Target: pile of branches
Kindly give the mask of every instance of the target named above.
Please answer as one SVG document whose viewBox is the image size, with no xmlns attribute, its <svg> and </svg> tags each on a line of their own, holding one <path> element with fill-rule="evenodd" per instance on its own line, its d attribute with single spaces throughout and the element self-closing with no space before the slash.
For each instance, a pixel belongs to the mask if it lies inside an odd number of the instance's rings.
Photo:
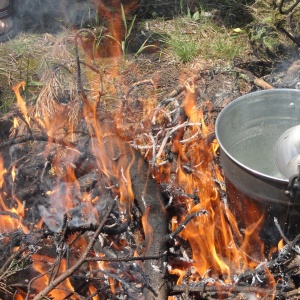
<svg viewBox="0 0 300 300">
<path fill-rule="evenodd" d="M 1 215 L 7 215 L 21 225 L 14 229 L 2 228 L 1 259 L 5 262 L 1 270 L 2 294 L 11 296 L 17 291 L 33 299 L 42 299 L 54 289 L 61 288 L 72 297 L 92 299 L 95 294 L 103 298 L 110 298 L 112 292 L 110 286 L 115 286 L 117 296 L 126 295 L 136 300 L 142 294 L 149 294 L 148 298 L 164 299 L 167 291 L 165 272 L 167 233 L 167 219 L 164 209 L 164 201 L 155 182 L 149 175 L 148 167 L 140 154 L 119 138 L 112 131 L 112 119 L 105 118 L 96 123 L 106 134 L 101 144 L 80 111 L 76 114 L 77 126 L 72 142 L 68 137 L 70 132 L 62 133 L 66 128 L 57 127 L 55 136 L 50 136 L 43 127 L 32 119 L 28 119 L 18 112 L 12 115 L 24 123 L 19 129 L 11 127 L 9 139 L 2 141 L 0 146 L 5 163 L 6 171 L 3 170 L 2 203 Z M 38 255 L 47 260 L 53 262 L 49 268 L 37 275 L 33 268 Z M 122 186 L 129 184 L 124 174 L 130 165 L 130 183 L 128 189 L 132 188 L 134 199 L 122 191 Z M 47 277 L 48 285 L 41 291 L 35 287 L 35 283 L 41 276 Z M 57 287 L 69 277 L 76 291 L 67 290 L 67 286 Z M 147 216 L 144 226 L 148 225 L 155 233 L 143 231 L 141 220 L 142 216 Z M 25 276 L 21 272 L 27 272 L 28 283 L 18 281 Z M 40 229 L 35 226 L 43 216 L 44 224 Z M 108 163 L 102 166 L 98 156 L 102 156 Z M 59 110 L 60 103 L 54 113 L 66 113 Z M 101 267 L 98 262 L 107 262 L 105 267 Z M 77 250 L 79 239 L 83 244 Z M 37 115 L 36 106 L 31 114 Z M 69 267 L 64 271 L 63 262 Z M 13 207 L 18 207 L 18 212 L 13 211 Z M 10 122 L 4 117 L 3 123 Z M 85 199 L 93 200 L 93 205 Z M 90 111 L 87 117 L 92 118 Z M 25 231 L 19 227 L 25 226 Z M 65 208 L 69 203 L 70 209 Z M 95 287 L 90 291 L 89 286 Z M 123 246 L 126 240 L 127 247 Z"/>
<path fill-rule="evenodd" d="M 201 141 L 209 145 L 214 139 L 213 132 L 203 136 L 202 129 L 204 123 L 213 121 L 214 115 L 205 113 L 218 111 L 208 104 L 203 104 L 204 118 L 202 122 L 191 122 L 182 103 L 188 93 L 193 93 L 197 81 L 208 72 L 203 72 L 184 85 L 180 86 L 151 110 L 147 106 L 155 87 L 151 80 L 135 83 L 127 92 L 118 111 L 111 112 L 103 111 L 100 101 L 95 103 L 89 100 L 81 84 L 79 62 L 76 90 L 68 93 L 68 103 L 62 103 L 66 95 L 57 87 L 55 73 L 51 75 L 34 107 L 26 109 L 21 105 L 1 119 L 2 128 L 0 146 L 5 168 L 1 170 L 1 218 L 7 217 L 17 226 L 2 224 L 0 255 L 3 264 L 0 270 L 0 298 L 5 299 L 14 299 L 18 293 L 25 299 L 42 299 L 60 292 L 60 298 L 91 299 L 97 295 L 101 300 L 113 297 L 117 299 L 166 299 L 172 294 L 176 299 L 229 298 L 233 295 L 259 294 L 267 299 L 275 296 L 285 299 L 298 293 L 299 261 L 299 236 L 292 242 L 286 240 L 286 245 L 273 260 L 263 262 L 254 270 L 248 270 L 232 279 L 233 284 L 225 284 L 223 278 L 196 277 L 192 267 L 192 251 L 186 240 L 179 235 L 191 220 L 208 213 L 202 209 L 190 213 L 183 201 L 187 199 L 197 205 L 200 201 L 197 192 L 189 195 L 176 181 L 177 160 L 182 144 L 190 144 L 192 148 Z M 187 152 L 181 167 L 188 174 L 199 175 L 191 163 L 192 152 Z M 177 276 L 168 274 L 168 270 L 177 267 L 187 271 L 180 285 L 176 285 Z M 169 225 L 172 215 L 176 215 L 182 220 L 173 232 Z M 159 176 L 161 166 L 169 166 L 172 175 Z M 216 179 L 216 184 L 222 197 L 226 197 L 223 184 Z M 268 284 L 270 270 L 277 281 L 271 289 Z M 217 165 L 217 158 L 210 161 Z M 13 125 L 17 119 L 20 126 Z M 191 282 L 190 277 L 199 278 Z M 14 90 L 18 96 L 19 87 Z"/>
<path fill-rule="evenodd" d="M 40 95 L 35 106 L 26 108 L 22 103 L 20 92 L 21 84 L 16 86 L 14 90 L 19 100 L 18 109 L 7 114 L 1 120 L 3 130 L 0 148 L 4 163 L 1 176 L 1 216 L 8 216 L 16 226 L 8 227 L 8 220 L 2 224 L 0 255 L 4 264 L 1 269 L 1 297 L 11 299 L 20 294 L 26 299 L 42 299 L 56 290 L 61 292 L 64 298 L 72 297 L 90 299 L 97 295 L 101 298 L 115 297 L 137 299 L 142 296 L 148 299 L 167 299 L 170 287 L 167 278 L 167 267 L 168 245 L 193 217 L 207 213 L 203 210 L 189 214 L 173 232 L 168 229 L 169 216 L 166 210 L 167 203 L 151 173 L 154 169 L 149 167 L 143 156 L 121 137 L 127 129 L 125 123 L 122 132 L 116 127 L 116 123 L 112 115 L 92 106 L 81 88 L 76 95 L 66 104 L 59 100 L 60 93 L 57 85 L 57 78 L 53 72 Z M 165 146 L 172 134 L 172 128 L 168 128 L 169 132 L 163 140 L 156 157 L 161 156 Z M 175 99 L 169 99 L 164 104 L 176 103 L 172 113 L 179 119 L 180 107 Z M 176 126 L 172 119 L 173 131 L 196 124 L 185 123 Z M 130 102 L 125 96 L 120 114 Z M 150 84 L 153 89 L 151 81 L 135 85 Z M 101 128 L 101 138 L 96 130 Z M 124 122 L 131 123 L 130 116 Z M 43 277 L 44 287 L 39 283 Z M 68 287 L 68 282 L 72 284 L 73 288 Z M 134 196 L 129 195 L 131 188 Z M 43 221 L 42 227 L 36 226 Z M 129 177 L 124 176 L 129 170 Z"/>
</svg>

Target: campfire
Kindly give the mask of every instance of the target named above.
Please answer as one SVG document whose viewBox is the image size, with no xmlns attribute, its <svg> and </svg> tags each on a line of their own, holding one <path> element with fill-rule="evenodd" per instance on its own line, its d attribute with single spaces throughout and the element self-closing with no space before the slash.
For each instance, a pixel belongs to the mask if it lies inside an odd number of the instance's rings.
<svg viewBox="0 0 300 300">
<path fill-rule="evenodd" d="M 209 101 L 199 101 L 197 85 L 209 72 L 205 69 L 180 85 L 160 102 L 156 96 L 157 82 L 147 78 L 124 87 L 123 97 L 116 103 L 103 103 L 103 87 L 115 91 L 114 82 L 119 80 L 116 70 L 123 60 L 118 56 L 112 58 L 116 64 L 104 76 L 92 65 L 90 56 L 84 62 L 79 58 L 78 49 L 87 47 L 79 31 L 75 38 L 77 58 L 76 68 L 73 72 L 65 66 L 58 66 L 45 74 L 43 87 L 35 104 L 28 106 L 21 95 L 26 83 L 22 82 L 14 86 L 17 103 L 16 107 L 1 118 L 0 163 L 0 255 L 2 262 L 0 270 L 0 299 L 7 299 L 197 299 L 286 299 L 298 294 L 299 280 L 299 235 L 292 242 L 286 238 L 278 222 L 273 224 L 280 237 L 277 245 L 265 245 L 260 236 L 266 212 L 261 211 L 245 196 L 245 206 L 237 216 L 230 207 L 229 190 L 234 187 L 224 184 L 224 176 L 219 159 L 219 146 L 214 133 L 215 120 L 220 110 Z M 110 52 L 119 45 L 114 42 L 108 45 Z M 83 64 L 86 69 L 84 77 L 82 70 Z M 88 82 L 90 89 L 83 88 Z"/>
</svg>

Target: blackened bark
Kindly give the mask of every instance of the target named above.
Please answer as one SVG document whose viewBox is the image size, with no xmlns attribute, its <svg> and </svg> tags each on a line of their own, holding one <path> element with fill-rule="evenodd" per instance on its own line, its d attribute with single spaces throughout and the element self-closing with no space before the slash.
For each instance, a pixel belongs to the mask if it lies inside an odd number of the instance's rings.
<svg viewBox="0 0 300 300">
<path fill-rule="evenodd" d="M 160 254 L 166 251 L 167 247 L 165 237 L 167 234 L 167 217 L 162 197 L 159 191 L 157 184 L 152 177 L 149 171 L 148 167 L 139 153 L 135 153 L 136 157 L 135 161 L 130 170 L 131 177 L 134 194 L 140 208 L 143 214 L 147 214 L 147 223 L 151 228 L 150 232 L 145 231 L 146 256 L 151 256 Z M 146 285 L 144 291 L 147 300 L 154 299 L 158 299 L 162 300 L 167 298 L 168 293 L 166 277 L 166 265 L 163 264 L 166 262 L 166 256 L 164 256 L 157 260 L 149 260 L 145 261 L 146 275 L 149 279 L 149 286 Z"/>
<path fill-rule="evenodd" d="M 105 140 L 106 147 L 113 144 L 114 151 L 121 153 L 118 160 L 118 167 L 123 166 L 125 167 L 131 164 L 130 173 L 134 195 L 140 209 L 143 215 L 147 214 L 147 225 L 149 225 L 149 230 L 145 230 L 145 241 L 146 249 L 145 256 L 156 256 L 163 253 L 167 250 L 167 246 L 165 237 L 168 232 L 168 220 L 163 199 L 158 186 L 154 179 L 152 178 L 151 173 L 147 164 L 139 152 L 115 135 Z M 148 300 L 166 300 L 168 296 L 168 290 L 166 276 L 166 255 L 158 259 L 154 260 L 147 260 L 145 263 L 145 274 L 148 282 L 145 284 L 144 291 L 145 298 Z M 107 134 L 114 125 L 106 120 L 102 127 Z M 119 150 L 115 149 L 120 146 Z"/>
</svg>

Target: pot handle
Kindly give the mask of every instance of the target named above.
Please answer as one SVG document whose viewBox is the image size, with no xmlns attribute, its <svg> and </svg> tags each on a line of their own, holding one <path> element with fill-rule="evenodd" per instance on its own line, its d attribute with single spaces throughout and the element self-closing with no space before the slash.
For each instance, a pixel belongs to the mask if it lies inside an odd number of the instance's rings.
<svg viewBox="0 0 300 300">
<path fill-rule="evenodd" d="M 298 170 L 298 174 L 293 175 L 289 178 L 289 182 L 286 190 L 285 193 L 291 200 L 291 203 L 296 203 L 299 198 L 300 200 L 300 165 L 299 162 L 297 168 Z"/>
</svg>

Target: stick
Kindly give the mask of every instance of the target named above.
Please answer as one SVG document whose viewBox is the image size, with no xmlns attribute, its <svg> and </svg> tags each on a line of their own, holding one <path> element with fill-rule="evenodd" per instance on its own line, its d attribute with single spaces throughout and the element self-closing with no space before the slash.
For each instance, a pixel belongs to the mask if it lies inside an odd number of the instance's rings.
<svg viewBox="0 0 300 300">
<path fill-rule="evenodd" d="M 171 234 L 169 234 L 165 237 L 167 240 L 172 239 L 183 230 L 190 221 L 195 217 L 206 214 L 207 212 L 206 210 L 202 210 L 193 213 L 187 216 L 180 224 Z"/>
<path fill-rule="evenodd" d="M 251 286 L 238 286 L 228 285 L 206 286 L 208 285 L 196 286 L 183 285 L 179 286 L 173 286 L 172 291 L 177 293 L 180 292 L 198 292 L 203 295 L 203 294 L 210 293 L 216 293 L 220 295 L 222 294 L 235 293 L 252 293 L 256 294 L 258 293 L 266 295 L 276 291 L 273 289 L 267 289 Z"/>
<path fill-rule="evenodd" d="M 253 81 L 254 84 L 264 89 L 272 89 L 275 88 L 261 78 L 255 77 Z"/>
<path fill-rule="evenodd" d="M 34 300 L 41 300 L 51 291 L 56 288 L 56 286 L 60 284 L 61 283 L 75 272 L 85 261 L 89 253 L 102 229 L 106 222 L 112 210 L 115 205 L 115 203 L 113 203 L 108 209 L 107 213 L 106 213 L 97 229 L 93 235 L 90 241 L 85 250 L 85 251 L 77 262 L 69 269 L 54 280 L 42 291 L 37 295 L 32 299 Z"/>
<path fill-rule="evenodd" d="M 250 78 L 250 81 L 253 81 L 254 84 L 264 89 L 272 89 L 275 88 L 261 78 L 256 77 L 253 73 L 247 70 L 246 70 L 239 68 L 236 67 L 235 70 L 238 72 L 247 74 Z"/>
<path fill-rule="evenodd" d="M 123 262 L 136 261 L 140 260 L 142 261 L 149 260 L 158 259 L 168 254 L 165 251 L 164 253 L 154 256 L 146 256 L 128 257 L 120 257 L 116 258 L 110 257 L 88 257 L 87 256 L 86 261 L 101 261 L 118 262 Z"/>
<path fill-rule="evenodd" d="M 188 122 L 185 122 L 185 123 L 178 125 L 172 128 L 166 135 L 162 142 L 159 150 L 155 158 L 155 161 L 162 155 L 163 151 L 168 140 L 174 132 L 181 128 L 189 126 L 200 126 L 203 124 L 199 122 L 192 123 Z"/>
<path fill-rule="evenodd" d="M 277 218 L 274 217 L 274 222 L 277 229 L 283 239 L 286 243 L 286 244 L 290 244 L 290 242 L 284 234 L 284 233 L 281 228 L 279 223 L 278 222 Z"/>
</svg>

